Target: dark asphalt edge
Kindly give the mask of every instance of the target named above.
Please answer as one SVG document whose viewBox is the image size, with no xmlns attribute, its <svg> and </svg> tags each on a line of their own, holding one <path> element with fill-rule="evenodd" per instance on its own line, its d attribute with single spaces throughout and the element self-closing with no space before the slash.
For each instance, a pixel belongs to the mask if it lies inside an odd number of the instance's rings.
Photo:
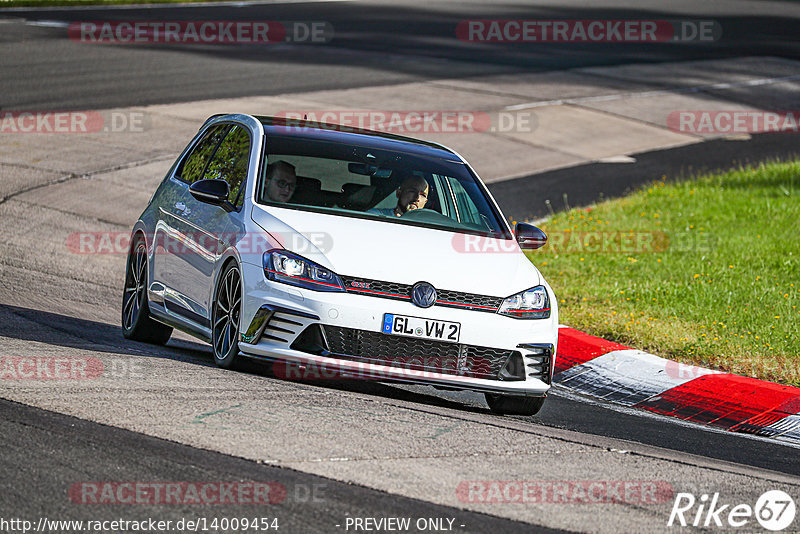
<svg viewBox="0 0 800 534">
<path fill-rule="evenodd" d="M 603 200 L 624 196 L 663 177 L 670 181 L 690 179 L 699 174 L 729 170 L 764 162 L 797 159 L 800 155 L 800 133 L 766 133 L 752 135 L 750 141 L 715 139 L 675 148 L 631 154 L 637 160 L 633 163 L 590 163 L 530 175 L 514 179 L 486 184 L 505 216 L 517 221 L 536 220 L 552 215 L 545 201 L 549 200 L 554 211 L 559 212 L 571 208 L 588 206 Z"/>
<path fill-rule="evenodd" d="M 373 401 L 376 395 L 382 395 L 381 401 L 406 409 L 452 419 L 472 422 L 487 426 L 531 434 L 571 444 L 597 448 L 608 451 L 624 449 L 626 454 L 712 470 L 724 473 L 734 473 L 746 476 L 775 480 L 790 484 L 800 484 L 800 466 L 792 464 L 787 467 L 766 464 L 748 463 L 742 459 L 725 458 L 702 450 L 690 450 L 626 435 L 615 430 L 603 429 L 602 433 L 584 428 L 570 428 L 570 421 L 564 420 L 557 423 L 543 420 L 541 411 L 531 420 L 530 416 L 499 416 L 492 414 L 492 419 L 486 419 L 483 412 L 466 405 L 452 411 L 448 406 L 434 403 L 423 403 L 398 396 L 387 397 L 380 393 L 366 393 L 360 391 L 351 393 Z M 641 424 L 643 416 L 649 420 L 644 425 L 669 423 L 704 434 L 711 432 L 735 439 L 744 438 L 754 439 L 751 435 L 726 433 L 721 430 L 655 413 L 606 402 L 601 399 L 572 390 L 555 383 L 564 391 L 552 390 L 542 411 L 547 410 L 554 397 L 558 397 L 560 402 L 571 403 L 580 402 L 583 410 L 593 410 L 589 417 L 596 414 L 592 408 L 615 411 L 616 417 L 633 418 Z M 757 440 L 758 453 L 768 454 L 785 452 L 787 445 L 765 439 Z"/>
<path fill-rule="evenodd" d="M 60 443 L 74 442 L 88 450 L 95 448 L 113 449 L 117 458 L 125 457 L 128 452 L 134 458 L 152 457 L 172 462 L 176 469 L 198 469 L 199 465 L 206 471 L 225 473 L 229 479 L 220 482 L 241 481 L 263 481 L 278 482 L 289 488 L 296 484 L 324 484 L 328 487 L 323 513 L 331 517 L 330 532 L 338 532 L 344 529 L 335 527 L 335 502 L 341 507 L 340 521 L 350 514 L 348 510 L 355 505 L 359 510 L 373 513 L 364 517 L 455 517 L 456 524 L 465 523 L 465 528 L 456 530 L 463 532 L 530 532 L 532 528 L 539 532 L 570 532 L 527 523 L 475 511 L 443 505 L 308 473 L 291 468 L 266 464 L 231 455 L 199 448 L 116 427 L 94 422 L 0 398 L 0 421 L 30 427 L 55 435 Z M 281 513 L 291 513 L 291 507 L 307 506 L 287 499 L 285 503 L 268 507 L 274 517 Z M 100 506 L 116 509 L 133 510 L 130 505 L 90 505 L 84 508 L 95 513 Z M 214 505 L 206 509 L 207 516 L 225 514 L 225 505 Z M 4 442 L 21 437 L 6 434 L 0 441 Z M 112 475 L 102 477 L 96 480 L 115 480 Z M 137 512 L 154 505 L 134 507 Z M 67 493 L 68 487 L 64 487 L 63 496 L 68 503 Z M 58 464 L 64 464 L 68 459 L 60 458 Z M 27 488 L 28 491 L 38 491 L 42 488 Z M 63 502 L 53 506 L 63 506 Z M 14 510 L 14 515 L 22 515 Z"/>
<path fill-rule="evenodd" d="M 420 386 L 424 391 L 409 391 L 394 384 L 365 381 L 300 381 L 303 385 L 390 404 L 417 411 L 545 436 L 571 443 L 596 445 L 602 448 L 633 449 L 658 458 L 704 466 L 719 467 L 715 462 L 703 462 L 703 458 L 800 477 L 800 464 L 784 456 L 785 445 L 745 435 L 717 432 L 714 437 L 708 435 L 709 428 L 646 412 L 620 413 L 615 405 L 605 404 L 599 407 L 596 399 L 587 400 L 580 406 L 554 392 L 540 413 L 532 418 L 503 417 L 491 414 L 482 398 L 477 405 L 440 397 L 428 386 Z M 189 341 L 173 339 L 158 351 L 151 345 L 123 340 L 117 326 L 0 304 L 0 312 L 7 310 L 11 317 L 17 317 L 42 325 L 45 329 L 34 335 L 31 329 L 0 317 L 0 336 L 5 336 L 97 351 L 152 357 L 164 357 L 192 365 L 213 366 L 208 347 Z M 66 332 L 84 339 L 93 338 L 87 347 L 75 344 L 71 340 L 55 339 L 40 333 L 50 329 L 61 334 Z M 247 372 L 272 380 L 267 368 L 255 361 L 248 360 Z M 750 438 L 751 457 L 741 454 L 741 438 Z M 680 426 L 680 431 L 664 431 L 665 422 Z M 615 410 L 614 424 L 608 424 L 607 410 Z M 578 436 L 572 432 L 592 435 L 591 439 Z M 678 451 L 674 455 L 663 450 Z M 81 332 L 92 332 L 84 337 Z"/>
</svg>

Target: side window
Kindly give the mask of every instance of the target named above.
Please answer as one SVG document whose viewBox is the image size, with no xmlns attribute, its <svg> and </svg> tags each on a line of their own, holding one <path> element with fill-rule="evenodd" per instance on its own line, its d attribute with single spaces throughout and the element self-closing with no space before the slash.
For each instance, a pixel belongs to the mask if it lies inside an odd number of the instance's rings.
<svg viewBox="0 0 800 534">
<path fill-rule="evenodd" d="M 457 179 L 449 177 L 448 181 L 455 196 L 456 206 L 460 221 L 477 224 L 481 224 L 481 214 L 467 193 Z"/>
<path fill-rule="evenodd" d="M 452 196 L 449 191 L 450 190 L 445 183 L 446 177 L 434 174 L 433 177 L 433 186 L 440 201 L 440 206 L 442 214 L 451 218 L 456 219 L 456 216 Z"/>
<path fill-rule="evenodd" d="M 206 166 L 213 155 L 216 148 L 230 127 L 229 125 L 222 125 L 211 128 L 207 131 L 205 135 L 198 143 L 184 161 L 176 174 L 179 179 L 190 184 L 202 179 Z"/>
<path fill-rule="evenodd" d="M 218 179 L 225 180 L 229 186 L 229 203 L 239 206 L 243 203 L 243 196 L 238 195 L 246 180 L 250 154 L 250 139 L 247 129 L 237 125 L 231 129 L 217 149 L 207 167 L 203 179 Z"/>
</svg>

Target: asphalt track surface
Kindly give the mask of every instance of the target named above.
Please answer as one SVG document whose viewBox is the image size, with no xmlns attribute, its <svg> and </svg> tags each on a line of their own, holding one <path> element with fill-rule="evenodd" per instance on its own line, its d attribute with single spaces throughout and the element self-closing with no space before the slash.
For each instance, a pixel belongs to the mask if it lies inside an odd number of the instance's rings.
<svg viewBox="0 0 800 534">
<path fill-rule="evenodd" d="M 681 147 L 636 154 L 635 161 L 628 163 L 589 163 L 488 184 L 488 188 L 505 213 L 517 220 L 534 220 L 549 216 L 552 210 L 559 211 L 573 207 L 586 206 L 603 199 L 619 197 L 635 190 L 643 185 L 665 177 L 667 181 L 678 180 L 701 173 L 722 171 L 769 161 L 786 161 L 796 159 L 800 152 L 800 135 L 792 133 L 765 133 L 753 135 L 748 141 L 717 139 Z"/>
<path fill-rule="evenodd" d="M 424 4 L 338 2 L 318 4 L 259 5 L 236 8 L 125 10 L 124 19 L 208 19 L 327 20 L 336 27 L 335 47 L 283 46 L 269 52 L 247 46 L 199 49 L 194 47 L 63 46 L 63 28 L 26 26 L 22 33 L 0 32 L 0 81 L 2 109 L 83 109 L 386 84 L 437 77 L 446 66 L 449 76 L 468 76 L 480 73 L 534 71 L 631 62 L 758 55 L 799 58 L 796 19 L 800 10 L 794 2 L 733 3 L 717 7 L 687 2 L 666 12 L 654 2 L 594 10 L 576 2 L 555 7 L 491 6 L 428 2 Z M 324 484 L 326 494 L 321 504 L 290 498 L 274 512 L 287 532 L 335 532 L 346 516 L 452 517 L 469 532 L 529 532 L 536 521 L 523 522 L 427 502 L 425 494 L 408 497 L 191 446 L 3 400 L 0 404 L 1 482 L 0 514 L 4 517 L 125 518 L 251 514 L 247 507 L 198 508 L 190 505 L 135 508 L 120 506 L 78 506 L 64 497 L 74 480 L 265 480 L 281 482 L 290 490 Z M 312 390 L 373 399 L 389 408 L 410 408 L 444 419 L 463 418 L 479 424 L 487 433 L 499 427 L 610 450 L 622 448 L 677 464 L 704 464 L 711 469 L 797 484 L 800 468 L 796 449 L 764 440 L 716 432 L 662 418 L 629 413 L 554 392 L 539 415 L 532 418 L 501 418 L 491 415 L 476 395 L 439 392 L 431 389 L 367 383 L 307 384 Z M 87 351 L 106 357 L 139 356 L 172 362 L 188 371 L 213 367 L 209 348 L 179 336 L 162 349 L 123 340 L 115 322 L 119 273 L 112 268 L 96 273 L 101 283 L 70 279 L 69 269 L 54 264 L 52 281 L 39 261 L 27 257 L 20 265 L 7 258 L 0 290 L 0 334 L 16 348 L 45 346 L 56 352 Z M 517 47 L 474 48 L 447 38 L 457 22 L 466 18 L 549 18 L 712 18 L 722 24 L 727 39 L 710 45 L 606 45 L 580 48 L 550 45 L 522 50 Z M 600 192 L 589 190 L 579 180 L 588 173 L 606 172 L 620 177 L 614 190 L 601 192 L 614 197 L 637 185 L 643 173 L 666 173 L 673 177 L 696 168 L 724 168 L 741 162 L 788 157 L 797 152 L 797 135 L 759 135 L 748 141 L 715 141 L 714 151 L 705 144 L 639 155 L 635 164 L 594 164 L 492 185 L 492 190 L 506 210 L 518 216 L 546 214 L 542 203 L 534 202 L 560 183 L 573 206 L 593 201 Z M 32 20 L 120 20 L 117 12 L 56 10 L 0 14 Z M 248 373 L 219 375 L 234 385 L 250 379 L 266 389 L 285 387 L 255 364 Z M 16 221 L 5 219 L 3 230 L 9 232 Z"/>
<path fill-rule="evenodd" d="M 461 532 L 498 532 L 519 533 L 530 532 L 531 525 L 398 496 L 324 478 L 256 463 L 225 455 L 180 445 L 140 434 L 0 400 L 0 442 L 4 451 L 0 466 L 4 476 L 4 493 L 3 512 L 5 517 L 39 517 L 44 512 L 49 519 L 63 518 L 98 521 L 124 519 L 141 521 L 151 517 L 176 521 L 182 518 L 212 517 L 220 512 L 227 517 L 254 518 L 253 504 L 224 505 L 210 513 L 208 505 L 183 505 L 177 510 L 175 504 L 167 503 L 131 511 L 126 505 L 72 507 L 68 512 L 61 506 L 54 506 L 54 497 L 64 494 L 63 481 L 78 473 L 92 481 L 104 481 L 113 473 L 118 479 L 142 481 L 194 481 L 245 480 L 281 485 L 286 499 L 258 511 L 258 516 L 278 520 L 279 532 L 329 532 L 337 524 L 344 525 L 347 517 L 415 517 L 450 518 Z M 537 532 L 558 532 L 562 531 L 538 526 Z M 34 460 L 50 458 L 46 469 Z M 19 491 L 31 487 L 37 488 L 35 492 Z M 121 463 L 120 458 L 130 459 Z"/>
<path fill-rule="evenodd" d="M 610 2 L 602 6 L 574 0 L 554 3 L 508 2 L 499 3 L 434 1 L 255 3 L 251 5 L 172 8 L 17 10 L 0 13 L 0 18 L 34 21 L 156 21 L 187 20 L 326 21 L 334 27 L 334 40 L 319 44 L 206 46 L 202 45 L 116 45 L 98 46 L 64 41 L 65 28 L 32 26 L 0 32 L 0 42 L 5 50 L 0 65 L 0 109 L 94 109 L 209 99 L 381 85 L 445 77 L 452 78 L 508 72 L 538 72 L 591 66 L 748 56 L 800 57 L 800 41 L 796 29 L 800 8 L 796 2 L 669 2 Z M 722 36 L 714 42 L 658 43 L 537 43 L 521 46 L 517 43 L 471 43 L 454 38 L 458 22 L 471 19 L 567 19 L 712 20 L 722 28 Z"/>
<path fill-rule="evenodd" d="M 482 2 L 334 2 L 243 3 L 239 5 L 108 9 L 20 9 L 0 11 L 0 22 L 25 20 L 30 24 L 0 26 L 0 110 L 49 110 L 98 109 L 224 98 L 386 85 L 446 77 L 455 79 L 490 74 L 540 72 L 584 67 L 753 56 L 800 57 L 800 36 L 796 31 L 800 5 L 789 1 L 708 3 L 672 2 L 668 7 L 656 2 L 611 2 L 590 8 L 582 2 L 541 3 L 513 2 L 487 6 Z M 505 213 L 517 220 L 533 219 L 548 215 L 547 199 L 556 210 L 565 208 L 564 194 L 570 206 L 586 205 L 599 199 L 621 195 L 661 176 L 679 178 L 694 171 L 725 169 L 752 162 L 790 159 L 800 151 L 800 133 L 758 134 L 749 142 L 719 140 L 706 144 L 640 154 L 634 164 L 595 163 L 546 172 L 489 186 Z M 100 45 L 65 42 L 66 24 L 83 21 L 125 21 L 225 20 L 276 21 L 323 21 L 332 25 L 334 38 L 321 44 L 220 45 L 132 44 Z M 474 19 L 596 19 L 714 21 L 723 31 L 713 42 L 657 43 L 594 43 L 583 45 L 552 43 L 468 43 L 454 38 L 458 22 Z M 758 106 L 745 92 L 741 102 Z M 593 182 L 611 184 L 602 188 Z"/>
<path fill-rule="evenodd" d="M 461 392 L 441 392 L 425 386 L 412 386 L 355 381 L 326 381 L 306 381 L 316 387 L 346 391 L 423 405 L 481 414 L 488 421 L 510 419 L 532 424 L 533 430 L 538 425 L 625 440 L 770 470 L 800 477 L 800 465 L 793 449 L 770 440 L 744 437 L 740 434 L 713 431 L 693 424 L 680 424 L 664 417 L 616 409 L 600 403 L 584 402 L 577 396 L 566 394 L 556 389 L 538 415 L 531 418 L 521 417 L 497 418 L 489 413 L 480 395 Z M 48 343 L 72 348 L 83 347 L 123 354 L 128 350 L 132 355 L 144 351 L 155 357 L 176 359 L 189 365 L 213 366 L 211 348 L 201 343 L 174 341 L 164 349 L 122 339 L 117 326 L 52 313 L 12 306 L 0 305 L 0 315 L 3 319 L 0 336 L 32 341 L 43 340 Z M 270 382 L 278 380 L 260 362 L 252 361 L 246 367 L 245 372 Z M 54 332 L 49 336 L 37 336 L 35 331 L 19 329 L 22 321 L 38 324 L 38 332 Z M 57 332 L 70 333 L 70 341 L 59 340 Z"/>
</svg>

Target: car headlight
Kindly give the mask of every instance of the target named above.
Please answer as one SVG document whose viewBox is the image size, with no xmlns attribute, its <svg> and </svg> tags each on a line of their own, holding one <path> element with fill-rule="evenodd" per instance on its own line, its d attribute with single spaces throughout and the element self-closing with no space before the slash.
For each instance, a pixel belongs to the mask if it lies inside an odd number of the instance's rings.
<svg viewBox="0 0 800 534">
<path fill-rule="evenodd" d="M 540 285 L 506 298 L 503 302 L 497 313 L 515 318 L 526 319 L 541 319 L 550 317 L 550 306 L 549 299 L 546 288 Z"/>
<path fill-rule="evenodd" d="M 318 291 L 344 291 L 344 286 L 338 275 L 323 267 L 302 257 L 284 250 L 274 249 L 263 254 L 263 263 L 265 275 L 269 280 L 283 283 Z"/>
</svg>

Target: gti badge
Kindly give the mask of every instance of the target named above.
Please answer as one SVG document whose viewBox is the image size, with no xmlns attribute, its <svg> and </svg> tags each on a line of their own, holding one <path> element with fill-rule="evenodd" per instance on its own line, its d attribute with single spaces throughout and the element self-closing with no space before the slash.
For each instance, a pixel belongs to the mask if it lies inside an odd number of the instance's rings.
<svg viewBox="0 0 800 534">
<path fill-rule="evenodd" d="M 436 301 L 437 297 L 437 293 L 434 287 L 430 284 L 426 282 L 417 282 L 412 288 L 412 302 L 417 306 L 423 308 L 430 308 Z"/>
</svg>

